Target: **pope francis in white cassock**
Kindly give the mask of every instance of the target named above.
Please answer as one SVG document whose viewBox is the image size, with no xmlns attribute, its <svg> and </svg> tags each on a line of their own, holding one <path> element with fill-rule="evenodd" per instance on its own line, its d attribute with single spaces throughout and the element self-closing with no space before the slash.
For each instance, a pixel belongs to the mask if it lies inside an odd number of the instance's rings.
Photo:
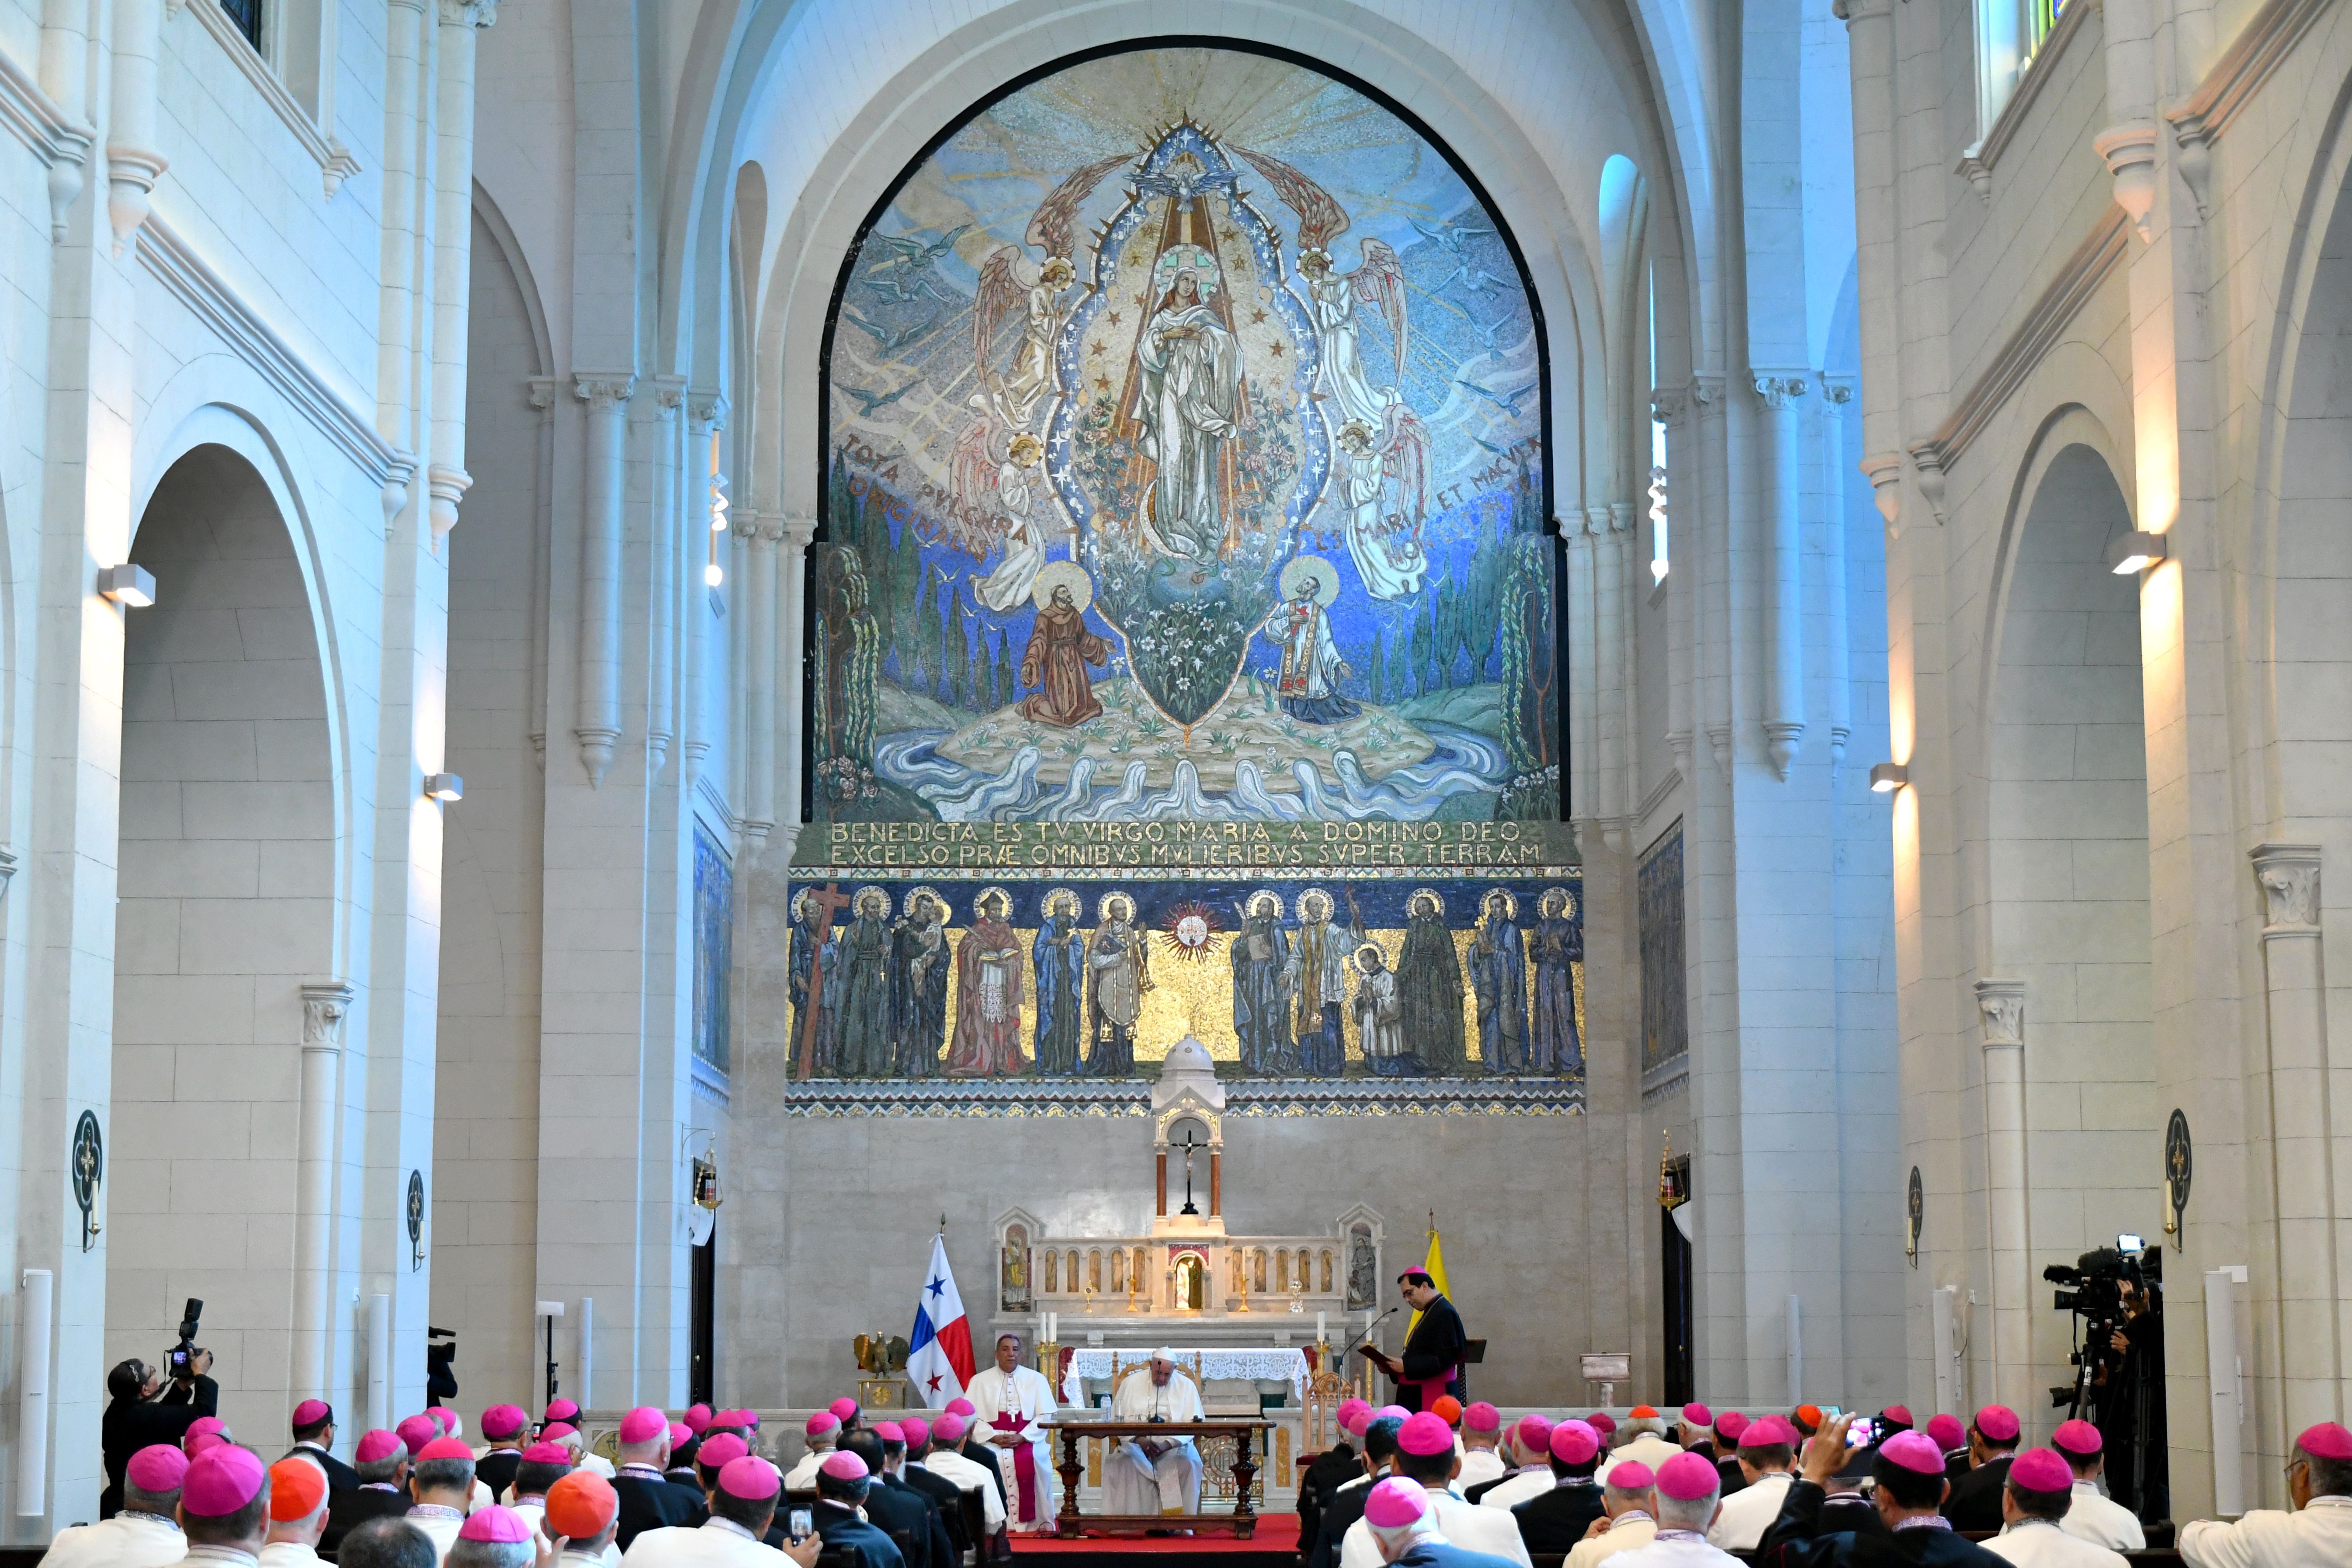
<svg viewBox="0 0 2352 1568">
<path fill-rule="evenodd" d="M 1051 1418 L 1057 1407 L 1049 1383 L 1039 1372 L 1020 1364 L 1024 1342 L 1018 1334 L 1006 1333 L 996 1341 L 994 1366 L 979 1372 L 964 1392 L 975 1407 L 971 1430 L 992 1447 L 1003 1473 L 1013 1531 L 1051 1531 L 1054 1522 L 1055 1489 L 1049 1436 L 1040 1424 Z"/>
<path fill-rule="evenodd" d="M 1106 1514 L 1132 1516 L 1199 1511 L 1203 1461 L 1192 1436 L 1159 1438 L 1127 1436 L 1117 1439 L 1103 1473 L 1103 1502 Z M 1163 1421 L 1179 1425 L 1202 1421 L 1204 1411 L 1196 1384 L 1174 1366 L 1172 1351 L 1157 1351 L 1149 1364 L 1131 1372 L 1120 1382 L 1110 1410 L 1114 1422 Z"/>
</svg>

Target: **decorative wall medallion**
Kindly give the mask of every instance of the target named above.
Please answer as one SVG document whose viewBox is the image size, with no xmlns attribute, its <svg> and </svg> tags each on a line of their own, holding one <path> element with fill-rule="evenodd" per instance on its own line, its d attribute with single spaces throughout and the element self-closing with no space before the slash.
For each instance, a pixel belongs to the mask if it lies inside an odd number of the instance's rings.
<svg viewBox="0 0 2352 1568">
<path fill-rule="evenodd" d="M 413 1169 L 406 1188 L 405 1213 L 407 1233 L 412 1245 L 412 1272 L 421 1269 L 422 1258 L 421 1239 L 425 1211 L 425 1194 L 421 1171 Z"/>
<path fill-rule="evenodd" d="M 82 1251 L 90 1251 L 100 1230 L 94 1219 L 94 1211 L 103 1175 L 103 1143 L 100 1126 L 93 1110 L 84 1110 L 77 1121 L 72 1143 L 71 1175 L 73 1194 L 82 1215 Z"/>
<path fill-rule="evenodd" d="M 2165 1207 L 2164 1231 L 2174 1238 L 2177 1251 L 2183 1247 L 2183 1222 L 2192 1175 L 2192 1152 L 2189 1128 L 2182 1110 L 2176 1108 L 2168 1119 L 2165 1144 Z"/>
<path fill-rule="evenodd" d="M 1906 1257 L 1912 1268 L 1916 1268 L 1924 1210 L 1924 1184 L 1919 1168 L 1915 1165 L 1909 1174 L 1907 1194 Z"/>
</svg>

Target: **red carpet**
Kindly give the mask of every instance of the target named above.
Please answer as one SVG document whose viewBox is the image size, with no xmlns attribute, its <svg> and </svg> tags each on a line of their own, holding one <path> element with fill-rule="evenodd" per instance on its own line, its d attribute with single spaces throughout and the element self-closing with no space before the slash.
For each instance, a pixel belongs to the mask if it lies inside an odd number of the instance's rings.
<svg viewBox="0 0 2352 1568">
<path fill-rule="evenodd" d="M 1253 1539 L 1239 1542 L 1227 1535 L 1205 1534 L 1191 1537 L 1093 1537 L 1068 1539 L 1016 1535 L 1012 1538 L 1015 1559 L 1051 1560 L 1052 1568 L 1108 1568 L 1108 1561 L 1143 1554 L 1214 1559 L 1218 1568 L 1296 1568 L 1300 1520 L 1295 1512 L 1260 1513 Z"/>
</svg>

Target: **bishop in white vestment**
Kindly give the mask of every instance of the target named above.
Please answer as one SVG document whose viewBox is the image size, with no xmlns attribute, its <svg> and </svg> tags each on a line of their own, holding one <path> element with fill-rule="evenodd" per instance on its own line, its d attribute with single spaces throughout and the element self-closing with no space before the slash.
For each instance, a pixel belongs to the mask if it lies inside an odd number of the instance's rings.
<svg viewBox="0 0 2352 1568">
<path fill-rule="evenodd" d="M 1188 1436 L 1158 1439 L 1126 1436 L 1116 1439 L 1102 1478 L 1105 1512 L 1123 1516 L 1199 1511 L 1202 1463 L 1195 1440 Z M 1121 1381 L 1110 1410 L 1114 1421 L 1162 1421 L 1178 1425 L 1201 1421 L 1204 1411 L 1196 1384 L 1174 1366 L 1172 1351 L 1160 1350 L 1146 1367 L 1137 1369 Z"/>
<path fill-rule="evenodd" d="M 995 1366 L 978 1373 L 964 1393 L 975 1407 L 970 1425 L 995 1451 L 1013 1518 L 1010 1528 L 1026 1532 L 1053 1529 L 1055 1488 L 1048 1433 L 1039 1424 L 1051 1418 L 1057 1407 L 1049 1383 L 1040 1373 L 1020 1364 L 1024 1343 L 1020 1335 L 1009 1333 L 998 1337 Z"/>
</svg>

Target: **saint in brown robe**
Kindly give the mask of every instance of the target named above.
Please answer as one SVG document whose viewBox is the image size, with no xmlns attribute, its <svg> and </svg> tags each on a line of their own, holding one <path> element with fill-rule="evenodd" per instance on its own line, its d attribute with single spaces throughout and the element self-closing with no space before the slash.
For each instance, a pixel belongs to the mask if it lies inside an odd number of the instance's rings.
<svg viewBox="0 0 2352 1568">
<path fill-rule="evenodd" d="M 1019 704 L 1024 718 L 1066 728 L 1079 725 L 1104 711 L 1093 694 L 1086 665 L 1105 666 L 1108 657 L 1108 642 L 1087 629 L 1082 612 L 1070 601 L 1066 589 L 1056 587 L 1050 604 L 1039 611 L 1019 669 L 1022 685 L 1040 688 Z"/>
</svg>

